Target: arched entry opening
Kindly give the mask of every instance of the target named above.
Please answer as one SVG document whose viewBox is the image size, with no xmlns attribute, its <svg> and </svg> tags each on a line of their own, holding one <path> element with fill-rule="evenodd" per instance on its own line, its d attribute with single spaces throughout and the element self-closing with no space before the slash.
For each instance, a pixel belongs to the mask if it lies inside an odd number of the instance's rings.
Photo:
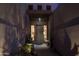
<svg viewBox="0 0 79 59">
<path fill-rule="evenodd" d="M 52 14 L 52 12 L 47 10 L 46 11 L 42 10 L 36 10 L 38 11 L 31 10 L 27 10 L 27 14 L 29 17 L 29 24 L 30 22 L 29 30 L 31 31 L 29 31 L 31 35 L 32 41 L 33 39 L 34 44 L 40 45 L 45 43 L 47 46 L 50 42 L 50 33 L 49 35 L 50 31 L 50 22 L 48 21 L 52 20 L 50 18 Z"/>
<path fill-rule="evenodd" d="M 48 28 L 47 22 L 45 18 L 38 17 L 33 19 L 36 19 L 32 21 L 31 22 L 31 37 L 35 44 L 40 44 L 38 45 L 45 43 L 49 42 L 48 41 L 48 36 L 47 38 L 48 35 L 47 34 L 48 30 L 47 32 L 47 26 Z"/>
<path fill-rule="evenodd" d="M 40 52 L 46 49 L 49 49 L 49 47 L 50 47 L 51 43 L 50 43 L 50 30 L 51 30 L 52 11 L 49 9 L 49 10 L 43 10 L 41 9 L 40 11 L 38 8 L 37 10 L 33 10 L 32 8 L 31 10 L 28 10 L 26 12 L 27 15 L 30 16 L 28 17 L 29 20 L 28 20 L 29 24 L 28 24 L 29 30 L 28 31 L 29 31 L 29 34 L 31 34 L 31 37 L 34 44 L 34 50 L 37 51 L 38 54 L 41 55 L 41 53 Z M 49 51 L 47 50 L 44 52 Z M 48 54 L 48 52 L 47 53 Z M 44 54 L 44 55 L 46 55 Z M 41 7 L 40 7 L 41 8 Z M 38 51 L 37 50 L 38 50 Z M 40 51 L 41 50 L 41 51 Z M 40 54 L 39 53 L 40 53 Z"/>
</svg>

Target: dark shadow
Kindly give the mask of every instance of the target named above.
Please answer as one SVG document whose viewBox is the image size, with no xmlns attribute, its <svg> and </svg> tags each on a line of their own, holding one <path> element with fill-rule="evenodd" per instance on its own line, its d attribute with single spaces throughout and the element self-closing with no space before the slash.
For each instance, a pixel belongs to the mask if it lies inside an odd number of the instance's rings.
<svg viewBox="0 0 79 59">
<path fill-rule="evenodd" d="M 77 17 L 64 24 L 65 28 L 67 27 L 76 26 L 74 25 L 79 25 L 79 17 Z"/>
<path fill-rule="evenodd" d="M 78 53 L 78 48 L 76 43 L 75 42 L 73 49 L 71 51 L 70 55 L 73 56 L 77 55 Z"/>
<path fill-rule="evenodd" d="M 74 26 L 79 25 L 79 17 L 75 17 L 77 18 L 74 18 L 71 20 L 63 24 L 60 24 L 60 26 L 55 27 L 55 29 L 59 29 L 66 28 Z M 64 24 L 64 28 L 63 26 Z"/>
<path fill-rule="evenodd" d="M 4 19 L 1 19 L 0 17 L 0 23 L 4 24 L 8 26 L 14 27 L 18 27 L 18 25 L 11 24 L 10 22 Z"/>
<path fill-rule="evenodd" d="M 71 40 L 66 31 L 64 31 L 65 37 L 64 35 L 64 40 L 63 44 L 57 34 L 54 36 L 53 45 L 54 51 L 58 54 L 62 56 L 75 56 L 78 52 L 78 50 L 76 49 L 78 49 L 76 44 L 75 42 L 74 47 L 75 48 L 71 49 Z M 56 37 L 55 38 L 55 36 L 56 36 Z M 62 37 L 62 39 L 63 39 L 63 38 Z"/>
<path fill-rule="evenodd" d="M 16 27 L 16 29 L 19 28 L 18 25 L 14 25 L 12 24 L 8 21 L 0 18 L 0 23 L 4 24 L 5 26 L 5 42 L 3 48 L 4 49 L 3 53 L 5 56 L 10 55 L 16 55 L 18 50 L 18 44 L 19 42 L 17 38 L 16 37 L 14 28 Z M 7 55 L 7 53 L 8 53 L 8 54 Z"/>
<path fill-rule="evenodd" d="M 4 51 L 3 53 L 9 52 L 7 53 L 10 53 L 8 54 L 12 56 L 17 55 L 18 51 L 18 40 L 15 35 L 15 30 L 12 28 L 14 27 L 6 26 L 5 34 L 5 38 Z M 5 47 L 6 47 L 6 48 L 5 49 Z M 4 54 L 4 55 L 5 55 L 6 54 Z"/>
</svg>

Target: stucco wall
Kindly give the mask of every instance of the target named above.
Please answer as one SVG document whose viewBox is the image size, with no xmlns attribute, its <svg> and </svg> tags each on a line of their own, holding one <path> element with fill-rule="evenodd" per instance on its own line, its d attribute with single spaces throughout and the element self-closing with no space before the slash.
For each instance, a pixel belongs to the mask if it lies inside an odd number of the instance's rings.
<svg viewBox="0 0 79 59">
<path fill-rule="evenodd" d="M 70 49 L 72 49 L 74 47 L 74 43 L 76 43 L 78 45 L 79 41 L 78 39 L 79 39 L 79 36 L 78 35 L 79 35 L 79 26 L 77 25 L 64 28 L 64 25 L 63 25 L 64 23 L 66 23 L 70 21 L 73 19 L 75 20 L 74 18 L 78 17 L 79 16 L 79 4 L 61 4 L 58 10 L 56 10 L 56 12 L 54 13 L 55 16 L 54 16 L 54 25 L 55 27 L 58 26 L 59 28 L 55 29 L 55 31 L 54 31 L 56 35 L 55 36 L 58 37 L 57 42 L 60 44 L 56 46 L 60 52 L 61 53 L 64 55 L 65 51 L 68 52 L 67 50 L 65 50 L 65 48 L 63 48 L 63 46 L 66 47 L 67 47 L 66 44 L 63 44 L 66 39 L 68 43 L 69 42 L 67 39 L 70 39 L 70 44 L 71 44 Z M 66 36 L 66 33 L 65 32 L 66 31 L 69 37 L 69 38 L 65 39 Z M 59 27 L 62 26 L 62 29 Z M 63 50 L 64 52 L 62 53 Z M 61 42 L 59 43 L 59 41 Z M 61 24 L 63 24 L 61 25 Z M 64 31 L 64 30 L 66 30 Z M 57 35 L 59 35 L 57 36 Z M 60 40 L 60 39 L 62 39 Z M 62 46 L 62 45 L 64 45 Z M 57 34 L 56 34 L 57 33 Z M 55 40 L 56 41 L 56 40 Z M 60 46 L 60 47 L 59 46 Z M 58 47 L 59 47 L 59 48 Z M 62 49 L 61 49 L 62 48 Z"/>
<path fill-rule="evenodd" d="M 0 24 L 0 55 L 4 55 L 2 54 L 4 49 L 3 48 L 5 41 L 5 26 L 2 24 Z"/>
<path fill-rule="evenodd" d="M 23 33 L 21 31 L 23 27 L 24 29 L 24 24 L 23 17 L 24 15 L 19 11 L 23 11 L 19 8 L 22 7 L 18 4 L 0 4 L 0 20 L 1 18 L 0 23 L 0 55 L 4 55 L 4 53 L 8 53 L 16 50 L 15 48 L 13 51 L 13 47 L 16 48 L 17 48 L 16 45 L 13 44 L 17 44 L 16 41 L 20 39 L 22 37 L 21 33 Z M 12 43 L 13 42 L 15 43 Z M 3 51 L 3 49 L 4 49 L 4 50 Z"/>
</svg>

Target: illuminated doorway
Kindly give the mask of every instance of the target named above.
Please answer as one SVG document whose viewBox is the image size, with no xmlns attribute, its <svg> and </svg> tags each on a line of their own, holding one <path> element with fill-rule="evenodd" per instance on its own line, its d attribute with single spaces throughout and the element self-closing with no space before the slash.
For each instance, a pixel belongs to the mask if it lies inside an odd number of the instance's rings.
<svg viewBox="0 0 79 59">
<path fill-rule="evenodd" d="M 45 22 L 42 21 L 42 18 L 35 18 L 37 19 L 34 24 L 31 24 L 31 37 L 33 42 L 34 40 L 35 44 L 40 44 L 47 43 L 48 42 L 47 35 L 47 25 L 43 23 Z"/>
</svg>

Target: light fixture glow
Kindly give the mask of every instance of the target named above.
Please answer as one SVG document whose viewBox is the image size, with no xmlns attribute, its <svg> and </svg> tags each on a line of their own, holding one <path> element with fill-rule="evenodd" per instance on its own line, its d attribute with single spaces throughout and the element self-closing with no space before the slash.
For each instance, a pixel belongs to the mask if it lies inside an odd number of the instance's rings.
<svg viewBox="0 0 79 59">
<path fill-rule="evenodd" d="M 33 25 L 31 25 L 31 37 L 34 42 L 34 40 L 35 30 L 35 26 Z"/>
<path fill-rule="evenodd" d="M 38 19 L 40 23 L 41 19 L 41 18 Z"/>
</svg>

